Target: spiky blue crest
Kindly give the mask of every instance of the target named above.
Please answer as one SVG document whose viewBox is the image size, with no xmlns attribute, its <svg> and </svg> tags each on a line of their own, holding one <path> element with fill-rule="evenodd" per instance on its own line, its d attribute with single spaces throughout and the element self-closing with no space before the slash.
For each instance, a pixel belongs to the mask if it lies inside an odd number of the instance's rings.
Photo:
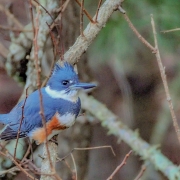
<svg viewBox="0 0 180 180">
<path fill-rule="evenodd" d="M 70 71 L 74 72 L 74 69 L 72 65 L 67 62 L 64 62 L 62 66 L 58 63 L 55 64 L 55 69 L 54 67 L 53 73 L 55 73 L 59 71 L 59 70 L 64 71 L 62 70 L 66 71 Z"/>
<path fill-rule="evenodd" d="M 67 62 L 64 62 L 62 66 L 57 63 L 56 64 L 52 74 L 47 84 L 47 85 L 51 87 L 51 89 L 58 90 L 63 90 L 65 89 L 65 85 L 64 87 L 62 83 L 64 81 L 72 81 L 73 83 L 77 83 L 79 81 L 78 78 L 78 77 L 72 65 Z"/>
</svg>

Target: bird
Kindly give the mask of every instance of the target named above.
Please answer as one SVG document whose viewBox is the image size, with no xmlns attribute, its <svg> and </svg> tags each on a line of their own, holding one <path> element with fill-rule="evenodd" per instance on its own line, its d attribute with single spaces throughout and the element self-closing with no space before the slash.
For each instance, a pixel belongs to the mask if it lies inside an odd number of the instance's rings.
<svg viewBox="0 0 180 180">
<path fill-rule="evenodd" d="M 96 84 L 90 83 L 85 83 L 79 82 L 79 78 L 72 65 L 65 61 L 62 64 L 56 63 L 51 75 L 45 87 L 40 88 L 41 94 L 41 99 L 39 94 L 39 90 L 37 90 L 32 93 L 25 99 L 19 102 L 9 113 L 5 114 L 0 114 L 0 123 L 4 124 L 5 126 L 0 135 L 0 139 L 6 141 L 10 140 L 17 139 L 17 137 L 22 138 L 28 137 L 31 139 L 35 140 L 37 144 L 45 143 L 47 139 L 50 140 L 53 136 L 58 134 L 62 130 L 66 129 L 73 125 L 80 112 L 81 106 L 81 102 L 78 94 L 80 89 L 88 89 L 96 87 Z M 41 105 L 43 108 L 43 114 L 46 126 L 46 131 L 44 127 L 41 114 L 40 115 Z M 42 105 L 41 101 L 42 99 Z"/>
</svg>

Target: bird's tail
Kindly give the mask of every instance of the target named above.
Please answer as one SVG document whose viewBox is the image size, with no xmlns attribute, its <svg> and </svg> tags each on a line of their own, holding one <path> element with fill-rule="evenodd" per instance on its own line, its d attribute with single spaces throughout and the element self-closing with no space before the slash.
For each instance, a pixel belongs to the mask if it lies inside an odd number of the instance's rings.
<svg viewBox="0 0 180 180">
<path fill-rule="evenodd" d="M 6 125 L 1 131 L 0 136 L 0 140 L 6 140 L 4 141 L 16 139 L 17 137 L 18 131 L 15 129 L 11 127 L 16 124 L 9 124 L 8 114 L 0 114 L 0 123 Z M 26 133 L 20 132 L 19 137 L 20 138 L 26 137 L 27 135 Z"/>
<path fill-rule="evenodd" d="M 0 140 L 4 139 L 4 133 L 3 133 L 8 126 L 7 124 L 6 126 L 7 122 L 7 115 L 5 114 L 0 114 L 0 124 L 6 125 L 1 131 L 0 136 Z"/>
<path fill-rule="evenodd" d="M 8 126 L 10 125 L 6 125 L 2 131 L 2 133 L 0 135 L 0 139 L 2 140 L 9 141 L 7 140 L 12 140 L 17 138 L 18 132 L 12 129 L 10 129 L 12 128 Z M 20 138 L 21 138 L 28 136 L 24 133 L 20 132 L 19 137 Z"/>
</svg>

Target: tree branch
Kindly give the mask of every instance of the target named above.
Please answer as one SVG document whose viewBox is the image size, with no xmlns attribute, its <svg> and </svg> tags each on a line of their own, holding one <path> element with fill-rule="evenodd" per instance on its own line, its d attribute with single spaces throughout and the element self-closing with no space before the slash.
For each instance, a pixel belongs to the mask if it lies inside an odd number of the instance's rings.
<svg viewBox="0 0 180 180">
<path fill-rule="evenodd" d="M 43 148 L 43 157 L 41 169 L 41 173 L 48 174 L 53 174 L 51 175 L 41 175 L 41 176 L 40 180 L 52 180 L 57 179 L 61 180 L 60 179 L 56 174 L 54 169 L 54 172 L 51 171 L 51 167 L 48 157 L 47 149 L 45 145 Z M 53 167 L 55 167 L 57 156 L 57 146 L 56 144 L 52 142 L 48 142 L 49 152 L 51 154 L 50 159 L 51 157 L 51 162 L 53 163 Z"/>
<path fill-rule="evenodd" d="M 102 6 L 99 9 L 97 20 L 97 23 L 89 23 L 83 33 L 85 35 L 83 36 L 79 36 L 74 44 L 64 55 L 64 60 L 67 61 L 72 64 L 76 63 L 80 58 L 83 53 L 86 52 L 86 51 L 95 38 L 101 30 L 104 26 L 105 28 L 106 23 L 110 17 L 113 12 L 119 7 L 122 2 L 122 0 L 106 0 Z M 96 14 L 93 19 L 95 20 L 96 18 Z"/>
<path fill-rule="evenodd" d="M 109 132 L 108 134 L 111 134 L 115 136 L 119 139 L 120 138 L 132 148 L 134 152 L 141 156 L 142 159 L 150 161 L 155 167 L 155 168 L 163 173 L 170 180 L 175 180 L 180 178 L 180 171 L 179 167 L 176 166 L 166 157 L 158 150 L 156 146 L 151 146 L 146 142 L 140 138 L 137 132 L 134 132 L 121 122 L 121 120 L 109 110 L 101 103 L 96 100 L 91 96 L 88 96 L 84 94 L 81 94 L 82 106 L 85 110 L 87 110 L 100 120 L 103 127 L 107 128 Z"/>
<path fill-rule="evenodd" d="M 166 95 L 166 96 L 168 103 L 168 104 L 170 111 L 172 117 L 173 123 L 177 137 L 178 137 L 179 142 L 180 144 L 180 131 L 177 118 L 176 117 L 174 110 L 174 107 L 173 106 L 171 97 L 168 85 L 165 71 L 165 67 L 163 67 L 163 66 L 159 50 L 158 45 L 156 34 L 157 34 L 156 32 L 155 25 L 153 17 L 153 15 L 151 15 L 151 22 L 153 31 L 155 46 L 156 50 L 155 54 L 157 61 L 160 72 L 160 73 L 162 80 Z"/>
</svg>

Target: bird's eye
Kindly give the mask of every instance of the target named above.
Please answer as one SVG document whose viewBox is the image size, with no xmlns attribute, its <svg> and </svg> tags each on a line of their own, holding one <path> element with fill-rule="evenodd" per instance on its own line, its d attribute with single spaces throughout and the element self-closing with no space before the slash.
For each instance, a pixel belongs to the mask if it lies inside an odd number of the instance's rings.
<svg viewBox="0 0 180 180">
<path fill-rule="evenodd" d="M 63 80 L 62 83 L 64 85 L 66 85 L 70 82 L 67 80 Z"/>
</svg>

